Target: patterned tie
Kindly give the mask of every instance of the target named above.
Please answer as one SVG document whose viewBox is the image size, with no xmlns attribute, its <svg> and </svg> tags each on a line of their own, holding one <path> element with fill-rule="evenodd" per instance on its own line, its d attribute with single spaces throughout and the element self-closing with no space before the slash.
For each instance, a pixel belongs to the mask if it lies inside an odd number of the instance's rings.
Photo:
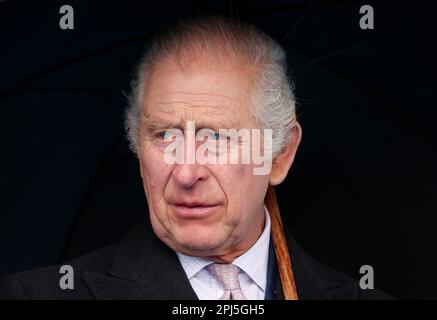
<svg viewBox="0 0 437 320">
<path fill-rule="evenodd" d="M 222 264 L 214 263 L 207 266 L 206 269 L 218 282 L 222 284 L 225 290 L 223 295 L 219 300 L 247 300 L 241 289 L 238 277 L 239 270 L 240 271 L 238 267 L 232 264 Z"/>
</svg>

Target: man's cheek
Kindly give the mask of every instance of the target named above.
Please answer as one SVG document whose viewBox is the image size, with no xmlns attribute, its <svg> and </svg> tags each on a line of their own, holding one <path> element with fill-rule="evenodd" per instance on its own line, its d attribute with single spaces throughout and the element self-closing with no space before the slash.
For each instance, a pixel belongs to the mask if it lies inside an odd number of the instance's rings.
<svg viewBox="0 0 437 320">
<path fill-rule="evenodd" d="M 219 172 L 218 177 L 219 183 L 225 194 L 229 205 L 234 209 L 241 204 L 242 198 L 246 196 L 245 193 L 247 182 L 246 172 L 249 172 L 250 169 L 245 165 L 230 164 L 225 167 Z"/>
<path fill-rule="evenodd" d="M 226 164 L 218 170 L 219 175 L 226 181 L 235 183 L 238 179 L 243 178 L 246 174 L 247 170 L 249 170 L 250 166 L 251 165 L 243 164 Z"/>
<path fill-rule="evenodd" d="M 146 186 L 149 192 L 151 192 L 153 197 L 162 197 L 165 188 L 166 180 L 167 182 L 171 171 L 171 167 L 164 163 L 158 156 L 150 156 L 147 158 L 143 158 L 142 165 L 142 176 Z"/>
<path fill-rule="evenodd" d="M 152 176 L 156 174 L 157 173 L 161 173 L 166 172 L 169 167 L 164 161 L 163 155 L 161 151 L 159 150 L 153 150 L 153 148 L 149 148 L 148 147 L 147 152 L 143 152 L 142 160 L 142 164 L 147 174 L 148 175 Z"/>
</svg>

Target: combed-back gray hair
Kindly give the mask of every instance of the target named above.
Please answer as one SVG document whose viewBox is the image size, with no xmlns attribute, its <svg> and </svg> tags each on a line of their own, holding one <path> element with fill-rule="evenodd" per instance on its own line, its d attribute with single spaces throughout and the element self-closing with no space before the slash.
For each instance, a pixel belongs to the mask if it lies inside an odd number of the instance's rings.
<svg viewBox="0 0 437 320">
<path fill-rule="evenodd" d="M 201 56 L 225 63 L 230 60 L 253 67 L 254 72 L 252 81 L 251 106 L 255 120 L 260 128 L 272 129 L 273 135 L 272 154 L 275 158 L 290 141 L 296 118 L 294 88 L 293 82 L 286 76 L 286 54 L 280 45 L 272 38 L 254 27 L 232 19 L 218 16 L 210 16 L 203 18 L 182 22 L 169 29 L 153 38 L 145 54 L 138 65 L 129 98 L 129 104 L 125 116 L 125 124 L 131 149 L 139 156 L 139 142 L 141 111 L 144 87 L 146 81 L 153 68 L 159 64 L 175 59 L 182 68 L 189 67 L 196 58 Z"/>
</svg>

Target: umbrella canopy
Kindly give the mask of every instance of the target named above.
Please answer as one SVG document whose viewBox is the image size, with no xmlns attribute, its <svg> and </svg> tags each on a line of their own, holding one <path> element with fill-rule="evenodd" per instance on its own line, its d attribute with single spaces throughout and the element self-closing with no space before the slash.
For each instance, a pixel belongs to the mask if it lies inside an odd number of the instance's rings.
<svg viewBox="0 0 437 320">
<path fill-rule="evenodd" d="M 133 68 L 141 55 L 148 38 L 167 25 L 187 16 L 212 13 L 227 15 L 254 24 L 279 41 L 287 52 L 290 76 L 296 81 L 298 119 L 303 128 L 303 139 L 289 177 L 277 190 L 284 223 L 290 228 L 304 248 L 317 258 L 358 279 L 361 265 L 373 265 L 375 272 L 375 286 L 399 298 L 436 298 L 437 238 L 436 234 L 437 156 L 436 106 L 433 95 L 437 90 L 436 4 L 427 1 L 381 2 L 373 4 L 375 22 L 374 29 L 360 29 L 360 2 L 341 1 L 161 1 L 152 4 L 141 1 L 68 1 L 74 10 L 74 30 L 62 30 L 59 26 L 61 1 L 21 2 L 5 0 L 0 2 L 0 32 L 2 43 L 0 66 L 0 108 L 3 133 L 2 200 L 0 238 L 1 274 L 58 263 L 98 248 L 118 239 L 148 212 L 136 160 L 128 149 L 123 129 L 123 112 Z"/>
</svg>

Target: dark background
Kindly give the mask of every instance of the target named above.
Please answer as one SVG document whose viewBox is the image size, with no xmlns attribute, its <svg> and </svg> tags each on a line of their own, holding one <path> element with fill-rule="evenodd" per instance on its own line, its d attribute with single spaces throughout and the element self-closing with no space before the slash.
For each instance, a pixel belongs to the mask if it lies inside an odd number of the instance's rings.
<svg viewBox="0 0 437 320">
<path fill-rule="evenodd" d="M 291 76 L 295 78 L 299 120 L 303 128 L 303 139 L 289 177 L 278 189 L 283 219 L 302 246 L 318 259 L 356 278 L 361 265 L 368 264 L 374 266 L 376 287 L 398 298 L 436 298 L 437 270 L 436 200 L 437 190 L 437 139 L 435 94 L 437 90 L 436 62 L 437 17 L 435 1 L 238 1 L 109 1 L 29 1 L 8 0 L 0 2 L 0 106 L 1 136 L 0 275 L 66 261 L 117 240 L 148 213 L 135 157 L 128 150 L 122 124 L 132 71 L 150 35 L 180 18 L 206 13 L 228 15 L 256 25 L 278 40 L 287 51 Z M 361 30 L 359 7 L 365 4 L 373 5 L 375 13 L 375 30 Z M 64 4 L 73 5 L 75 30 L 61 30 L 59 8 Z"/>
</svg>

